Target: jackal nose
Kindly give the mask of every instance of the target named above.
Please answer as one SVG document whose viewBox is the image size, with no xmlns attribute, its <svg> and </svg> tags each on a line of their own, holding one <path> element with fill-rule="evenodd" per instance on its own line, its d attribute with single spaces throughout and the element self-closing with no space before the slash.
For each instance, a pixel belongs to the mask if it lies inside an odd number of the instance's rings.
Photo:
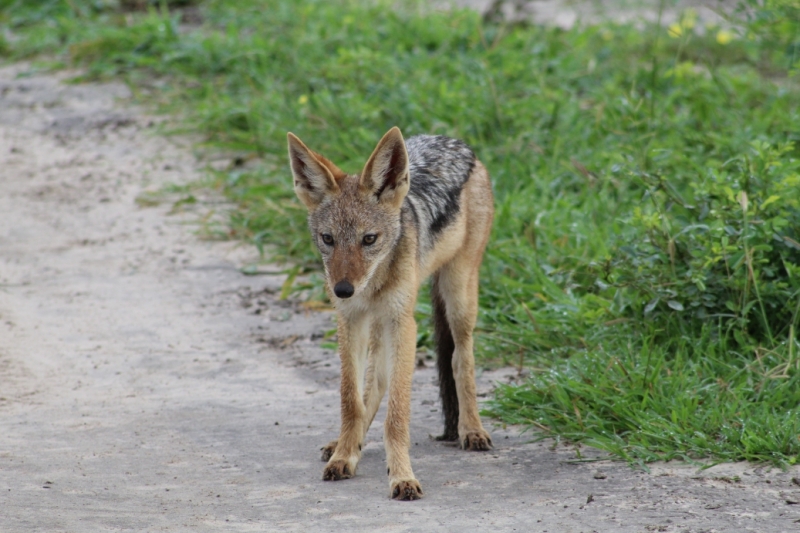
<svg viewBox="0 0 800 533">
<path fill-rule="evenodd" d="M 342 280 L 334 286 L 334 292 L 337 297 L 342 298 L 347 298 L 351 297 L 354 293 L 354 287 L 350 282 L 346 280 Z"/>
</svg>

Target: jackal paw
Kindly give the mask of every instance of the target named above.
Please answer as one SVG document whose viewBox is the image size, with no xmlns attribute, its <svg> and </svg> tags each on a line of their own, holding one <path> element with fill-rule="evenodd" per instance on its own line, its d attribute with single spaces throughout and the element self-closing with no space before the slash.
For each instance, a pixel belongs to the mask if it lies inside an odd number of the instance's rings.
<svg viewBox="0 0 800 533">
<path fill-rule="evenodd" d="M 332 456 L 334 452 L 338 442 L 338 440 L 333 440 L 326 445 L 321 448 L 322 454 L 321 458 L 323 462 L 328 462 Z"/>
<path fill-rule="evenodd" d="M 422 497 L 423 492 L 419 483 L 416 479 L 412 479 L 408 480 L 400 480 L 393 483 L 391 489 L 391 495 L 392 499 L 404 501 L 418 500 Z"/>
<path fill-rule="evenodd" d="M 335 481 L 352 478 L 355 473 L 346 460 L 336 460 L 328 463 L 325 468 L 323 474 L 323 480 L 328 481 Z"/>
<path fill-rule="evenodd" d="M 459 438 L 462 449 L 474 451 L 487 451 L 493 448 L 491 437 L 485 430 L 481 429 L 476 431 L 470 431 Z"/>
</svg>

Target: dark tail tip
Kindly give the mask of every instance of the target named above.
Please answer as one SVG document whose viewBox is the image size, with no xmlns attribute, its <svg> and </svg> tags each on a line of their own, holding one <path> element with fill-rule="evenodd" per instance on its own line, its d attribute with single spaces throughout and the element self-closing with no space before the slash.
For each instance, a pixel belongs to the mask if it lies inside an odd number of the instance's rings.
<svg viewBox="0 0 800 533">
<path fill-rule="evenodd" d="M 438 287 L 438 278 L 434 277 L 431 290 L 433 314 L 434 332 L 437 356 L 437 365 L 439 378 L 440 396 L 444 418 L 444 433 L 435 439 L 442 441 L 458 441 L 458 424 L 459 412 L 457 392 L 453 371 L 452 361 L 455 347 L 451 329 L 446 316 L 446 308 Z"/>
</svg>

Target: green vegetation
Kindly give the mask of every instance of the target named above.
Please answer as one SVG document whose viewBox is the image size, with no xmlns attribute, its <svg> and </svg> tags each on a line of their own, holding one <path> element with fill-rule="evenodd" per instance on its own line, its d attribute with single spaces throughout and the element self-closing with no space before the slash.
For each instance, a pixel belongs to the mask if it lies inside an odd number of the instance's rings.
<svg viewBox="0 0 800 533">
<path fill-rule="evenodd" d="M 407 135 L 426 132 L 464 138 L 493 173 L 498 214 L 483 271 L 478 357 L 486 364 L 518 364 L 533 369 L 526 383 L 500 388 L 488 412 L 505 421 L 532 425 L 575 442 L 582 441 L 638 463 L 664 458 L 767 461 L 779 465 L 795 464 L 800 450 L 800 161 L 800 4 L 795 0 L 752 1 L 736 27 L 699 32 L 691 13 L 669 28 L 605 24 L 568 30 L 488 23 L 472 12 L 424 13 L 416 5 L 394 12 L 387 3 L 352 0 L 210 1 L 200 4 L 203 25 L 180 28 L 180 14 L 161 1 L 133 14 L 101 0 L 20 2 L 0 0 L 2 20 L 12 30 L 1 51 L 11 59 L 47 53 L 52 61 L 84 65 L 87 79 L 124 75 L 144 95 L 185 117 L 186 128 L 203 132 L 212 145 L 259 157 L 255 165 L 237 166 L 214 175 L 216 185 L 238 204 L 227 231 L 299 266 L 292 273 L 319 268 L 307 231 L 304 210 L 294 198 L 285 158 L 285 132 L 291 130 L 348 171 L 357 172 L 381 135 L 395 124 Z"/>
</svg>

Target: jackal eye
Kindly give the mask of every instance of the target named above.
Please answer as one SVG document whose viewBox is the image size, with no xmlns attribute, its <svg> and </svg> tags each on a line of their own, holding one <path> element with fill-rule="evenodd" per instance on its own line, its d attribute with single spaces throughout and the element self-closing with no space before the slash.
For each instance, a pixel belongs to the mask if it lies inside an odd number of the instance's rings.
<svg viewBox="0 0 800 533">
<path fill-rule="evenodd" d="M 324 233 L 322 234 L 321 235 L 322 241 L 327 245 L 331 246 L 334 244 L 334 240 L 331 234 Z"/>
<path fill-rule="evenodd" d="M 375 243 L 377 239 L 377 235 L 375 234 L 368 234 L 363 237 L 362 241 L 364 245 L 371 245 Z"/>
</svg>

